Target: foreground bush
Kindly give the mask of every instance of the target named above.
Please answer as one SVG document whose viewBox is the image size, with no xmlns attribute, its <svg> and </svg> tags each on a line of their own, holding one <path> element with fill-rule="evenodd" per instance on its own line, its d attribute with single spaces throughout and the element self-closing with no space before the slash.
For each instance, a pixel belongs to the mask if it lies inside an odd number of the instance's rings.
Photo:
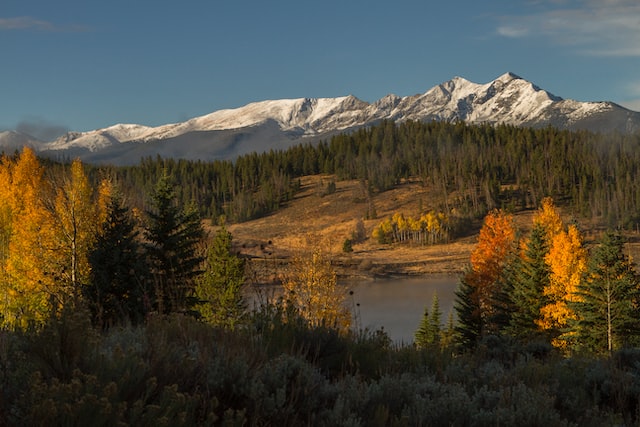
<svg viewBox="0 0 640 427">
<path fill-rule="evenodd" d="M 0 333 L 0 420 L 2 425 L 154 425 L 324 425 L 331 426 L 422 425 L 592 425 L 636 423 L 640 388 L 640 351 L 625 350 L 608 359 L 566 359 L 547 351 L 520 348 L 510 343 L 487 340 L 474 354 L 456 355 L 440 349 L 394 348 L 381 332 L 364 332 L 345 337 L 323 328 L 308 329 L 302 322 L 282 322 L 282 317 L 263 312 L 242 329 L 232 332 L 211 327 L 186 316 L 153 317 L 142 326 L 122 326 L 97 334 L 83 313 L 67 314 L 38 331 Z"/>
</svg>

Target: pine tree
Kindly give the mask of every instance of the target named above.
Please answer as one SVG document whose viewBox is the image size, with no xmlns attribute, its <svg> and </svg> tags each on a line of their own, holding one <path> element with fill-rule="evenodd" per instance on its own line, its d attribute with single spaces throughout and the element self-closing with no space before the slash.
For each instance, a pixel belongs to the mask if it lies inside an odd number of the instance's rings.
<svg viewBox="0 0 640 427">
<path fill-rule="evenodd" d="M 422 317 L 419 326 L 414 335 L 414 342 L 418 348 L 426 348 L 430 346 L 439 344 L 441 339 L 441 321 L 442 313 L 439 304 L 439 299 L 435 293 L 432 300 L 431 312 L 425 307 L 423 316 Z"/>
<path fill-rule="evenodd" d="M 199 267 L 203 259 L 198 252 L 198 246 L 202 239 L 204 233 L 197 210 L 193 206 L 182 210 L 177 205 L 175 192 L 169 176 L 165 172 L 158 182 L 151 196 L 151 203 L 152 209 L 147 211 L 148 222 L 145 232 L 146 243 L 145 248 L 150 266 L 151 279 L 152 283 L 148 286 L 153 287 L 152 308 L 160 313 L 181 312 L 189 312 L 195 303 L 194 293 L 195 279 L 200 273 Z"/>
<path fill-rule="evenodd" d="M 576 319 L 571 321 L 572 330 L 575 334 L 578 347 L 601 354 L 615 350 L 634 342 L 639 337 L 640 325 L 638 315 L 638 308 L 640 304 L 640 281 L 628 258 L 624 253 L 624 242 L 619 234 L 610 231 L 605 233 L 591 255 L 586 277 L 577 287 L 576 300 L 568 304 L 576 314 Z"/>
<path fill-rule="evenodd" d="M 414 343 L 417 348 L 427 348 L 433 342 L 433 338 L 430 333 L 431 331 L 431 321 L 428 308 L 425 306 L 424 311 L 417 329 L 414 334 Z"/>
<path fill-rule="evenodd" d="M 124 321 L 137 323 L 143 320 L 146 309 L 144 306 L 147 296 L 143 287 L 143 264 L 141 260 L 141 249 L 138 239 L 138 230 L 129 210 L 125 207 L 119 194 L 113 194 L 108 199 L 105 206 L 107 215 L 98 234 L 93 248 L 88 257 L 91 268 L 89 285 L 84 288 L 85 296 L 92 314 L 95 324 L 107 326 Z"/>
<path fill-rule="evenodd" d="M 455 327 L 455 340 L 458 346 L 463 350 L 470 350 L 476 347 L 483 334 L 483 322 L 481 316 L 481 309 L 474 286 L 471 285 L 468 280 L 469 273 L 462 276 L 458 287 L 455 292 L 455 297 L 454 308 L 458 320 Z"/>
<path fill-rule="evenodd" d="M 233 329 L 242 321 L 247 308 L 242 295 L 242 288 L 245 282 L 244 261 L 232 252 L 232 236 L 222 224 L 207 252 L 205 263 L 205 272 L 197 279 L 196 294 L 198 301 L 195 308 L 206 322 L 215 325 Z"/>
<path fill-rule="evenodd" d="M 432 301 L 431 313 L 430 320 L 430 328 L 433 339 L 433 344 L 439 344 L 441 339 L 442 319 L 442 313 L 440 308 L 439 299 L 436 292 L 434 293 Z"/>
<path fill-rule="evenodd" d="M 507 265 L 507 279 L 509 290 L 509 301 L 511 305 L 511 313 L 509 325 L 507 329 L 508 334 L 515 337 L 524 342 L 528 342 L 540 336 L 540 328 L 538 324 L 540 320 L 540 309 L 544 306 L 545 302 L 543 291 L 549 282 L 549 268 L 544 259 L 548 252 L 548 247 L 545 230 L 541 224 L 535 223 L 529 237 L 524 244 L 520 256 L 514 257 L 513 261 Z"/>
<path fill-rule="evenodd" d="M 444 349 L 449 348 L 454 345 L 455 339 L 455 328 L 454 313 L 452 309 L 448 315 L 446 327 L 442 332 L 441 341 L 441 347 Z"/>
</svg>

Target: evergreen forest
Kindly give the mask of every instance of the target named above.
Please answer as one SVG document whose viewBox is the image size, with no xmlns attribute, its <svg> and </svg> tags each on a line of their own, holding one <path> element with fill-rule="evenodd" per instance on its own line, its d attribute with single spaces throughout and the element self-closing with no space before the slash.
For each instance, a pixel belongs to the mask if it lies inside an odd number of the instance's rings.
<svg viewBox="0 0 640 427">
<path fill-rule="evenodd" d="M 418 179 L 425 185 L 438 190 L 442 196 L 436 209 L 463 218 L 482 218 L 490 210 L 497 207 L 507 208 L 513 211 L 537 208 L 544 197 L 553 197 L 556 203 L 577 217 L 594 220 L 606 227 L 635 229 L 640 223 L 640 148 L 640 134 L 599 134 L 582 131 L 564 131 L 549 127 L 541 129 L 439 122 L 402 122 L 383 121 L 379 125 L 332 137 L 329 141 L 296 146 L 289 149 L 244 155 L 233 161 L 199 162 L 149 157 L 132 167 L 92 167 L 88 175 L 95 183 L 106 175 L 116 182 L 132 208 L 145 209 L 145 195 L 164 172 L 181 184 L 176 189 L 178 202 L 183 206 L 193 202 L 198 208 L 201 216 L 216 221 L 223 214 L 227 222 L 242 222 L 272 212 L 292 198 L 298 188 L 301 175 L 332 174 L 339 179 L 356 179 L 364 181 L 370 198 L 408 179 Z"/>
<path fill-rule="evenodd" d="M 401 426 L 418 425 L 476 426 L 492 425 L 567 426 L 638 425 L 640 419 L 640 276 L 625 249 L 625 234 L 640 227 L 640 136 L 481 125 L 382 121 L 377 125 L 312 144 L 209 163 L 147 157 L 133 167 L 97 166 L 40 159 L 28 148 L 0 159 L 0 425 L 253 425 Z M 234 253 L 228 225 L 270 214 L 292 200 L 304 175 L 331 174 L 338 180 L 360 180 L 369 208 L 366 215 L 375 219 L 375 197 L 407 180 L 418 181 L 438 195 L 418 217 L 392 216 L 368 234 L 361 230 L 357 239 L 375 239 L 380 244 L 437 244 L 477 231 L 478 239 L 456 293 L 455 311 L 444 321 L 436 296 L 417 324 L 414 345 L 398 346 L 383 331 L 356 328 L 353 298 L 338 282 L 330 253 L 312 236 L 282 271 L 282 294 L 260 293 L 253 307 L 246 302 L 248 260 Z M 533 223 L 524 231 L 517 228 L 513 214 L 523 210 L 533 211 Z M 586 244 L 580 226 L 586 222 L 598 228 L 596 241 Z M 217 225 L 209 235 L 203 225 L 206 219 Z M 482 223 L 479 230 L 462 225 Z"/>
</svg>

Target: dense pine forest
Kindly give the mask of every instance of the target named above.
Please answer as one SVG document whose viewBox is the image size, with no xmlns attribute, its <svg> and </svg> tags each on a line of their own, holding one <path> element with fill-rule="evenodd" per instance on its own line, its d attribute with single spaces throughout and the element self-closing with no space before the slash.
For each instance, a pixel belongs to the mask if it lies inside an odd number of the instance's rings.
<svg viewBox="0 0 640 427">
<path fill-rule="evenodd" d="M 286 150 L 241 156 L 235 161 L 197 162 L 156 158 L 143 159 L 138 166 L 94 169 L 90 175 L 97 178 L 106 174 L 112 176 L 121 188 L 132 206 L 142 208 L 145 202 L 143 195 L 165 170 L 181 184 L 177 190 L 180 204 L 193 202 L 199 207 L 201 215 L 215 220 L 223 214 L 228 221 L 240 222 L 261 216 L 276 209 L 292 197 L 302 176 L 322 173 L 336 175 L 338 179 L 359 179 L 366 183 L 371 197 L 407 179 L 417 179 L 441 192 L 445 206 L 438 210 L 453 211 L 461 217 L 481 217 L 494 207 L 508 207 L 513 210 L 535 208 L 544 196 L 550 196 L 577 216 L 596 220 L 607 226 L 635 228 L 639 221 L 640 203 L 640 135 L 561 131 L 554 128 L 532 129 L 501 125 L 495 126 L 442 123 L 405 122 L 400 124 L 385 121 L 376 126 L 337 136 L 319 143 L 296 146 Z"/>
<path fill-rule="evenodd" d="M 135 167 L 104 167 L 39 160 L 30 149 L 1 158 L 0 173 L 0 425 L 514 425 L 636 425 L 640 419 L 640 277 L 624 249 L 623 228 L 636 229 L 640 223 L 640 135 L 613 135 L 501 126 L 383 121 L 378 125 L 313 144 L 210 163 L 148 158 Z M 355 330 L 352 324 L 352 299 L 338 281 L 329 255 L 313 237 L 282 272 L 283 296 L 259 295 L 257 306 L 249 308 L 244 297 L 246 261 L 232 251 L 232 237 L 224 224 L 245 221 L 277 210 L 295 196 L 301 176 L 321 173 L 361 181 L 370 216 L 375 218 L 375 196 L 407 180 L 417 180 L 439 195 L 420 216 L 385 218 L 369 237 L 383 244 L 410 242 L 435 245 L 456 235 L 455 224 L 482 219 L 478 240 L 456 294 L 455 315 L 443 322 L 436 298 L 420 323 L 413 346 L 396 347 L 383 330 Z M 584 244 L 579 223 L 587 221 L 607 230 L 589 248 Z M 525 209 L 535 211 L 529 232 L 516 229 L 512 213 Z M 219 226 L 207 237 L 201 223 L 207 217 Z M 558 208 L 575 219 L 563 222 Z"/>
</svg>

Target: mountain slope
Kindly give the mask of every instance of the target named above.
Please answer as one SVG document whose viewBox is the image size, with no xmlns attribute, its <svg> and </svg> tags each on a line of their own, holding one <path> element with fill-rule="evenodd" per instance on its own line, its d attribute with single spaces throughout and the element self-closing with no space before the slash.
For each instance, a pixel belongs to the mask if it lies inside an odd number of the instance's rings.
<svg viewBox="0 0 640 427">
<path fill-rule="evenodd" d="M 373 124 L 383 119 L 429 121 L 433 120 L 464 121 L 471 123 L 504 123 L 513 125 L 534 127 L 553 126 L 561 128 L 600 131 L 634 132 L 640 130 L 640 113 L 631 111 L 610 102 L 581 102 L 559 98 L 512 73 L 506 73 L 492 82 L 479 84 L 457 77 L 434 87 L 423 94 L 404 97 L 389 95 L 373 103 L 364 102 L 353 96 L 333 98 L 309 98 L 272 100 L 252 103 L 236 109 L 221 110 L 183 122 L 153 127 L 131 124 L 119 124 L 103 129 L 83 133 L 71 132 L 56 140 L 38 145 L 42 154 L 54 156 L 79 157 L 88 162 L 126 164 L 137 163 L 141 157 L 158 155 L 179 158 L 208 160 L 219 159 L 230 159 L 249 152 L 282 149 L 301 142 L 310 142 L 339 132 Z"/>
</svg>

